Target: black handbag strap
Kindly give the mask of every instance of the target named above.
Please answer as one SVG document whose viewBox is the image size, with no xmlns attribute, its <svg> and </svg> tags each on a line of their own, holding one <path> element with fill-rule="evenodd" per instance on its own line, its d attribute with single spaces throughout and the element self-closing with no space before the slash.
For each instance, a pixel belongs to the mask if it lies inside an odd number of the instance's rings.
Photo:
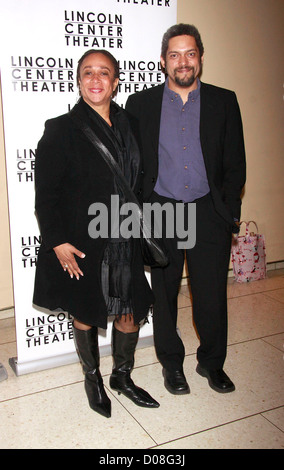
<svg viewBox="0 0 284 470">
<path fill-rule="evenodd" d="M 138 200 L 134 193 L 130 187 L 121 170 L 118 164 L 110 152 L 100 139 L 99 139 L 95 133 L 80 117 L 75 111 L 71 110 L 69 113 L 73 121 L 83 132 L 86 136 L 91 142 L 99 151 L 101 155 L 111 170 L 119 186 L 124 193 L 129 203 L 130 202 L 134 202 L 140 207 Z"/>
<path fill-rule="evenodd" d="M 69 114 L 75 124 L 79 127 L 89 140 L 99 151 L 104 160 L 112 172 L 118 185 L 123 192 L 127 201 L 135 204 L 136 209 L 135 213 L 137 217 L 138 222 L 141 222 L 143 219 L 143 212 L 138 200 L 133 191 L 130 187 L 121 170 L 118 164 L 110 152 L 97 136 L 93 130 L 88 126 L 74 110 L 70 110 Z M 145 226 L 145 219 L 143 224 L 140 224 L 144 237 L 148 238 L 149 232 Z"/>
<path fill-rule="evenodd" d="M 161 248 L 152 236 L 151 231 L 147 226 L 144 218 L 142 209 L 137 198 L 129 185 L 116 161 L 107 148 L 96 135 L 94 131 L 89 127 L 73 109 L 69 114 L 74 122 L 82 131 L 93 145 L 97 148 L 113 174 L 117 184 L 123 192 L 127 201 L 135 204 L 135 215 L 141 231 L 141 235 L 149 245 L 150 243 L 153 251 L 154 250 L 158 260 L 156 265 L 165 266 L 168 264 L 168 259 Z"/>
</svg>

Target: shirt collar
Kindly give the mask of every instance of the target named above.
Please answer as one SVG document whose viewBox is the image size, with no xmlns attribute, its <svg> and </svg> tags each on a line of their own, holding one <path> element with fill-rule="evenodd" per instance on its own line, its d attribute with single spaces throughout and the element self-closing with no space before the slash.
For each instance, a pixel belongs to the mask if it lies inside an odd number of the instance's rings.
<svg viewBox="0 0 284 470">
<path fill-rule="evenodd" d="M 195 89 L 191 92 L 189 92 L 188 96 L 188 100 L 195 100 L 199 97 L 200 93 L 201 83 L 198 77 L 197 78 L 197 88 Z M 180 97 L 180 95 L 176 92 L 168 88 L 168 78 L 167 76 L 165 83 L 165 92 L 168 97 L 172 100 L 173 98 Z"/>
</svg>

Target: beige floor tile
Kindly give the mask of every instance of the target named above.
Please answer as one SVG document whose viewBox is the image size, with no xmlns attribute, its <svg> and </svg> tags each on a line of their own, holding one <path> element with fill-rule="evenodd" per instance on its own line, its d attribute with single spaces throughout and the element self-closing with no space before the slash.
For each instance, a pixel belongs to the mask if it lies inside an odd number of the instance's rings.
<svg viewBox="0 0 284 470">
<path fill-rule="evenodd" d="M 7 400 L 29 394 L 60 387 L 78 382 L 83 382 L 84 379 L 80 363 L 63 366 L 23 375 L 17 377 L 14 373 L 9 364 L 9 358 L 16 356 L 16 343 L 8 343 L 8 344 L 0 346 L 0 359 L 7 371 L 9 379 L 1 383 L 0 394 L 0 401 Z M 101 357 L 101 372 L 103 376 L 110 374 L 112 366 L 112 361 L 111 357 Z"/>
<path fill-rule="evenodd" d="M 270 423 L 266 421 L 263 417 L 258 415 L 240 420 L 232 423 L 187 437 L 158 447 L 160 449 L 284 449 L 284 434 L 278 429 Z"/>
<path fill-rule="evenodd" d="M 187 284 L 180 287 L 179 293 L 190 298 L 190 287 L 188 283 Z"/>
<path fill-rule="evenodd" d="M 276 348 L 283 352 L 284 352 L 284 333 L 281 334 L 264 337 L 263 340 L 263 341 L 267 342 L 267 343 L 272 345 Z"/>
<path fill-rule="evenodd" d="M 261 293 L 255 294 L 229 299 L 228 304 L 229 331 L 228 342 L 230 344 L 280 333 L 284 332 L 284 304 Z"/>
<path fill-rule="evenodd" d="M 182 294 L 184 293 L 179 293 L 178 298 L 178 308 L 182 308 L 186 307 L 191 306 L 191 300 L 189 296 Z"/>
<path fill-rule="evenodd" d="M 277 407 L 282 406 L 284 401 L 284 391 L 283 387 L 284 379 L 283 353 L 266 342 L 262 340 L 256 340 L 234 345 L 230 349 L 230 354 L 227 361 L 232 371 L 232 375 L 236 383 L 238 390 L 242 396 L 242 407 L 247 415 L 271 409 Z"/>
<path fill-rule="evenodd" d="M 179 396 L 170 395 L 163 386 L 161 368 L 158 364 L 135 370 L 133 376 L 138 384 L 148 390 L 156 400 L 160 402 L 160 408 L 155 411 L 153 420 L 153 413 L 147 413 L 143 410 L 136 407 L 124 397 L 118 398 L 131 413 L 135 413 L 135 417 L 152 438 L 159 444 L 216 426 L 277 407 L 282 406 L 284 400 L 283 391 L 283 364 L 282 353 L 261 340 L 236 345 L 230 346 L 225 369 L 235 383 L 237 390 L 229 394 L 219 394 L 210 389 L 207 384 L 207 380 L 201 377 L 195 372 L 196 362 L 195 357 L 191 356 L 186 357 L 184 367 L 191 389 L 191 394 Z"/>
<path fill-rule="evenodd" d="M 0 320 L 0 345 L 3 344 L 15 341 L 16 339 L 15 325 L 15 321 L 13 317 L 5 319 Z"/>
<path fill-rule="evenodd" d="M 1 310 L 0 311 L 0 320 L 5 319 L 14 318 L 15 312 L 14 307 L 10 307 L 12 308 L 8 308 Z"/>
<path fill-rule="evenodd" d="M 135 356 L 135 362 L 134 366 L 135 368 L 140 367 L 146 365 L 150 365 L 158 362 L 154 347 L 149 347 L 145 348 L 142 348 L 136 349 Z"/>
<path fill-rule="evenodd" d="M 265 292 L 265 295 L 279 301 L 279 302 L 284 303 L 284 288 L 280 289 L 274 290 L 267 292 Z"/>
<path fill-rule="evenodd" d="M 70 448 L 77 449 L 99 449 L 104 448 L 108 449 L 147 448 L 155 443 L 137 422 L 109 392 L 108 393 L 112 400 L 112 418 L 104 418 L 89 408 L 83 388 L 80 383 L 53 389 L 0 403 L 0 448 L 20 449 L 18 448 L 31 449 L 43 448 L 48 449 Z"/>
<path fill-rule="evenodd" d="M 278 428 L 284 432 L 284 407 L 282 407 L 267 412 L 262 414 L 264 417 Z"/>
<path fill-rule="evenodd" d="M 188 286 L 181 286 L 178 302 L 179 308 L 178 327 L 186 349 L 184 368 L 192 393 L 185 396 L 174 396 L 167 392 L 163 383 L 162 368 L 156 357 L 154 346 L 136 350 L 135 367 L 132 376 L 136 384 L 146 389 L 161 405 L 159 409 L 151 410 L 137 407 L 123 396 L 109 390 L 109 376 L 112 366 L 111 356 L 101 358 L 101 371 L 104 377 L 104 382 L 113 405 L 113 417 L 107 420 L 89 409 L 84 389 L 82 369 L 79 363 L 16 377 L 8 362 L 9 358 L 17 355 L 15 337 L 14 319 L 10 316 L 0 318 L 0 361 L 7 369 L 8 379 L 0 383 L 0 448 L 52 448 L 145 449 L 161 446 L 172 449 L 209 448 L 283 448 L 284 425 L 283 359 L 284 343 L 284 269 L 269 272 L 266 280 L 241 285 L 229 279 L 228 286 L 229 306 L 229 345 L 225 369 L 236 385 L 236 392 L 226 395 L 219 394 L 208 388 L 207 380 L 196 374 L 196 352 L 199 342 L 192 320 L 191 300 Z"/>
<path fill-rule="evenodd" d="M 268 342 L 276 341 L 277 345 L 282 339 L 278 337 L 273 341 L 273 335 L 280 335 L 284 330 L 284 305 L 277 300 L 266 296 L 266 294 L 251 294 L 253 295 L 239 297 L 228 300 L 228 317 L 229 321 L 228 334 L 228 344 L 232 344 L 244 341 L 265 337 L 269 337 Z M 191 307 L 179 308 L 178 319 L 178 326 L 185 348 L 187 354 L 195 354 L 199 344 L 199 338 L 193 320 Z"/>
<path fill-rule="evenodd" d="M 249 295 L 261 292 L 284 288 L 284 272 L 281 268 L 281 270 L 275 270 L 277 271 L 268 272 L 268 276 L 266 279 L 247 283 L 241 283 L 235 282 L 231 277 L 228 281 L 228 286 L 227 290 L 228 294 L 228 298 L 231 298 L 241 296 Z"/>
<path fill-rule="evenodd" d="M 0 401 L 7 400 L 25 395 L 30 393 L 34 393 L 78 382 L 83 382 L 84 379 L 81 366 L 79 362 L 74 364 L 64 366 L 23 375 L 19 377 L 16 376 L 9 364 L 9 358 L 17 356 L 16 343 L 9 343 L 0 346 L 0 360 L 6 369 L 8 374 L 8 378 L 5 382 L 1 383 L 0 394 Z M 135 356 L 135 367 L 139 368 L 142 366 L 158 362 L 153 346 L 148 348 L 137 349 Z M 105 356 L 100 359 L 100 369 L 103 376 L 109 376 L 112 369 L 112 356 Z M 108 383 L 108 377 L 104 380 Z"/>
</svg>

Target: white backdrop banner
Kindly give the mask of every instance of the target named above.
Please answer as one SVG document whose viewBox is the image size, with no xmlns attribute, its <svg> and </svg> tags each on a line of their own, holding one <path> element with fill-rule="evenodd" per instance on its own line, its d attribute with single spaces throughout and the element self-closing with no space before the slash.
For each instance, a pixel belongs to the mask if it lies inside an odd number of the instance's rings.
<svg viewBox="0 0 284 470">
<path fill-rule="evenodd" d="M 17 342 L 17 357 L 10 360 L 10 364 L 18 375 L 77 361 L 72 334 L 71 320 L 66 312 L 56 313 L 39 309 L 32 305 L 34 278 L 37 255 L 41 240 L 34 210 L 34 172 L 35 150 L 44 130 L 44 124 L 47 119 L 63 114 L 73 107 L 79 97 L 76 85 L 76 71 L 78 59 L 89 49 L 106 49 L 118 59 L 120 64 L 120 78 L 119 91 L 116 100 L 119 105 L 124 105 L 128 95 L 163 82 L 164 78 L 159 63 L 161 39 L 166 29 L 176 22 L 176 0 L 0 0 L 1 75 L 3 106 L 10 225 Z M 99 338 L 101 354 L 110 353 L 110 327 L 107 332 L 101 331 Z M 152 321 L 141 328 L 140 345 L 152 338 Z"/>
</svg>

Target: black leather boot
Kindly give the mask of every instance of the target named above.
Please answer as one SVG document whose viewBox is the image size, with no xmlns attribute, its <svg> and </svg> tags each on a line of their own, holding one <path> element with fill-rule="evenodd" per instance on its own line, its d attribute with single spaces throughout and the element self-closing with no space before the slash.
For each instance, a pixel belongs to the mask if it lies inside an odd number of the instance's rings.
<svg viewBox="0 0 284 470">
<path fill-rule="evenodd" d="M 106 417 L 111 417 L 111 402 L 106 393 L 104 388 L 103 381 L 99 368 L 99 363 L 98 332 L 96 326 L 88 330 L 80 330 L 74 327 L 73 324 L 74 339 L 78 355 L 82 365 L 83 371 L 85 375 L 85 388 L 90 407 L 95 411 Z"/>
<path fill-rule="evenodd" d="M 130 376 L 132 370 L 134 365 L 134 355 L 139 335 L 139 331 L 131 333 L 124 333 L 116 329 L 113 324 L 112 337 L 112 344 L 114 365 L 110 379 L 110 387 L 118 392 L 118 394 L 122 393 L 137 405 L 143 407 L 156 408 L 160 406 L 158 402 L 153 399 L 145 390 L 135 385 Z"/>
</svg>

